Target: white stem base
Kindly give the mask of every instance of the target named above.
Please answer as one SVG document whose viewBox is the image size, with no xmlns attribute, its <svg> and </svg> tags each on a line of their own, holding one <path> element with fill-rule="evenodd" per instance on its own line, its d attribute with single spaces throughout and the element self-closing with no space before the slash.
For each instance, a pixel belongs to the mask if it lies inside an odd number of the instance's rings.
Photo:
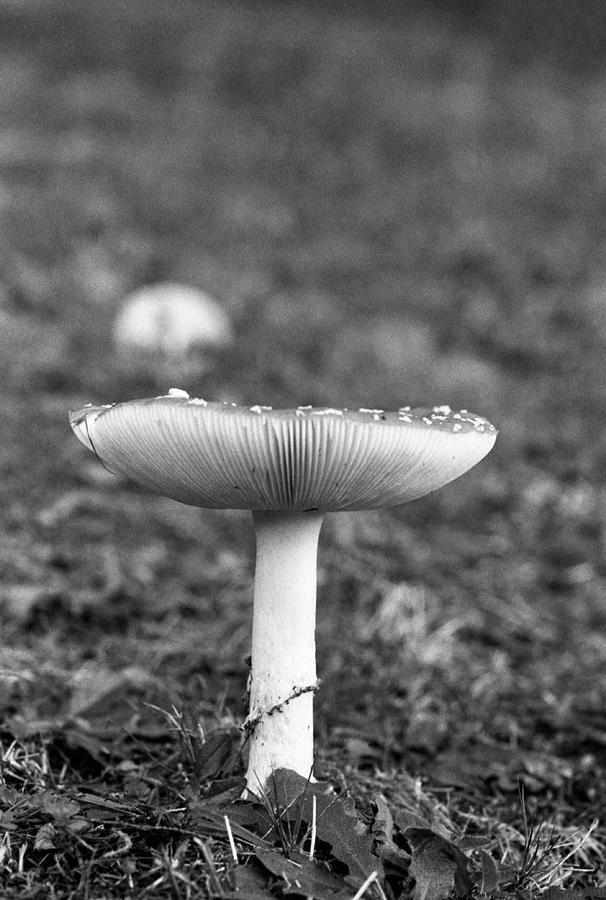
<svg viewBox="0 0 606 900">
<path fill-rule="evenodd" d="M 246 789 L 257 796 L 263 791 L 273 771 L 280 768 L 292 769 L 307 779 L 311 774 L 313 762 L 313 695 L 316 687 L 315 638 L 316 573 L 318 540 L 324 513 L 255 512 L 253 516 L 257 541 L 252 644 L 252 665 L 250 689 L 250 712 L 246 723 L 250 747 Z"/>
</svg>

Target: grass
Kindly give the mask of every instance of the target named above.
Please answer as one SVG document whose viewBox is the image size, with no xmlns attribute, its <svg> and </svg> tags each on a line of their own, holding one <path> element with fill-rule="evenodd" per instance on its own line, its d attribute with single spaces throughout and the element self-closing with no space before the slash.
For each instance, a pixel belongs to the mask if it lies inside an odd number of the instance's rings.
<svg viewBox="0 0 606 900">
<path fill-rule="evenodd" d="M 23 0 L 0 7 L 0 375 L 0 573 L 0 880 L 3 896 L 22 898 L 213 897 L 282 895 L 288 881 L 276 873 L 268 821 L 233 802 L 242 774 L 240 733 L 249 647 L 253 536 L 245 513 L 198 511 L 144 493 L 99 468 L 68 431 L 67 408 L 164 392 L 172 384 L 211 398 L 287 406 L 302 404 L 396 408 L 406 403 L 448 403 L 484 413 L 502 429 L 495 451 L 477 470 L 435 495 L 395 511 L 329 516 L 321 538 L 319 573 L 317 768 L 345 804 L 355 799 L 350 834 L 362 830 L 383 874 L 368 885 L 366 897 L 459 896 L 578 898 L 605 895 L 606 704 L 604 439 L 606 334 L 604 60 L 601 5 L 588 2 L 576 19 L 564 3 L 553 2 L 547 32 L 540 3 L 518 16 L 504 3 L 396 5 L 210 2 Z M 111 324 L 126 290 L 164 277 L 196 284 L 220 300 L 235 321 L 237 350 L 175 363 L 123 360 L 111 346 Z M 329 877 L 347 878 L 347 849 L 323 840 L 304 873 L 317 897 L 339 895 Z M 308 852 L 310 822 L 302 821 L 292 852 Z M 239 861 L 235 864 L 224 819 L 227 810 Z M 361 876 L 341 889 L 351 898 L 364 881 Z"/>
</svg>

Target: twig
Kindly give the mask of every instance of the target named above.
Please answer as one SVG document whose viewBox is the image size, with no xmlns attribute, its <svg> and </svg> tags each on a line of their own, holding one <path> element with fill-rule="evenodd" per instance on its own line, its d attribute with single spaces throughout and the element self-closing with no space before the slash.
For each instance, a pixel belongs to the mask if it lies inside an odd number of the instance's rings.
<svg viewBox="0 0 606 900">
<path fill-rule="evenodd" d="M 283 707 L 293 700 L 306 693 L 317 691 L 320 685 L 320 681 L 318 678 L 313 684 L 302 687 L 294 687 L 290 695 L 277 701 L 274 705 L 269 708 L 256 710 L 250 713 L 244 721 L 238 728 L 250 735 L 264 716 L 270 716 L 277 712 L 281 712 Z"/>
</svg>

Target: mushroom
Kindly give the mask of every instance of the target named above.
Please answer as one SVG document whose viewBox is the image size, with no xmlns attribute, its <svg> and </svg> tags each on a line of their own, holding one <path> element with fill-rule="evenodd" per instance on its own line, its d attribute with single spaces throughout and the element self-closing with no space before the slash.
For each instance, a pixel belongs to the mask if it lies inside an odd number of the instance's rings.
<svg viewBox="0 0 606 900">
<path fill-rule="evenodd" d="M 169 282 L 142 286 L 126 297 L 113 325 L 113 339 L 118 350 L 125 354 L 137 352 L 178 358 L 194 349 L 220 349 L 229 345 L 233 339 L 233 331 L 231 322 L 223 307 L 201 290 L 187 285 Z"/>
<path fill-rule="evenodd" d="M 316 557 L 320 530 L 326 512 L 397 506 L 431 492 L 463 474 L 490 452 L 498 432 L 486 419 L 463 410 L 454 413 L 447 405 L 426 409 L 404 407 L 393 413 L 377 409 L 344 410 L 303 406 L 289 411 L 265 406 L 246 407 L 191 398 L 185 391 L 171 389 L 169 395 L 102 406 L 88 405 L 69 414 L 74 433 L 110 470 L 126 475 L 152 491 L 198 507 L 251 509 L 256 536 L 256 549 L 249 715 L 242 726 L 250 739 L 247 790 L 258 795 L 275 769 L 288 768 L 308 778 L 313 767 L 313 695 L 317 688 L 315 648 Z"/>
</svg>

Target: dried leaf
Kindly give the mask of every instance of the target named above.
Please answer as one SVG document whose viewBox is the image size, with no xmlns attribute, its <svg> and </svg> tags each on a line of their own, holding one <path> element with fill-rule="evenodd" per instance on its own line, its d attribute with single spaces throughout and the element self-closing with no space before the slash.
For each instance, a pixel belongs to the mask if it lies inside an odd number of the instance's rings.
<svg viewBox="0 0 606 900">
<path fill-rule="evenodd" d="M 491 839 L 489 836 L 471 835 L 466 835 L 457 840 L 457 847 L 461 850 L 475 850 L 482 849 L 491 843 Z"/>
<path fill-rule="evenodd" d="M 200 828 L 207 829 L 209 833 L 225 833 L 224 813 L 207 801 L 193 801 L 189 803 L 187 820 L 190 825 L 195 825 Z M 249 830 L 246 825 L 255 823 L 242 817 L 242 825 L 238 811 L 246 804 L 236 805 L 225 808 L 229 815 L 230 823 L 234 837 L 247 845 L 254 847 L 268 848 L 272 845 L 258 835 Z"/>
<path fill-rule="evenodd" d="M 471 890 L 473 885 L 469 876 L 466 857 L 456 846 L 446 839 L 430 830 L 422 828 L 408 828 L 405 833 L 405 837 L 411 847 L 412 855 L 409 873 L 415 881 L 413 896 L 414 900 L 445 900 L 454 889 L 458 896 L 466 896 Z"/>
<path fill-rule="evenodd" d="M 294 850 L 288 859 L 277 850 L 263 850 L 259 849 L 254 852 L 256 857 L 263 866 L 275 876 L 282 879 L 285 883 L 282 889 L 284 894 L 300 894 L 320 900 L 324 900 L 328 897 L 334 900 L 340 896 L 349 897 L 350 893 L 346 889 L 346 884 L 342 879 L 334 875 L 323 865 Z"/>
<path fill-rule="evenodd" d="M 392 815 L 386 800 L 381 796 L 375 796 L 375 803 L 377 810 L 371 830 L 375 843 L 375 853 L 386 863 L 404 872 L 408 872 L 410 857 L 393 841 L 393 832 L 394 824 Z"/>
<path fill-rule="evenodd" d="M 606 900 L 606 888 L 569 889 L 564 889 L 551 887 L 541 894 L 541 900 Z"/>
<path fill-rule="evenodd" d="M 83 665 L 75 675 L 68 710 L 68 718 L 73 719 L 81 718 L 90 720 L 101 719 L 109 716 L 115 719 L 117 711 L 128 710 L 128 697 L 134 689 L 139 690 L 150 683 L 149 673 L 142 669 L 134 666 L 115 672 L 101 666 Z"/>
<path fill-rule="evenodd" d="M 266 871 L 259 866 L 246 864 L 234 866 L 232 873 L 236 893 L 246 900 L 267 900 L 270 896 L 267 886 L 267 878 Z"/>
<path fill-rule="evenodd" d="M 376 842 L 381 843 L 393 842 L 393 829 L 394 823 L 390 808 L 384 798 L 380 795 L 375 797 L 374 802 L 377 809 L 372 827 L 372 832 Z"/>
<path fill-rule="evenodd" d="M 277 770 L 274 774 L 275 801 L 279 804 L 282 810 L 287 810 L 291 822 L 299 815 L 306 824 L 311 824 L 313 815 L 312 796 L 316 796 L 316 823 L 317 837 L 330 845 L 333 856 L 348 867 L 350 875 L 361 883 L 375 870 L 380 877 L 383 873 L 380 859 L 372 853 L 373 839 L 366 827 L 357 816 L 353 801 L 349 799 L 342 799 L 327 793 L 324 785 L 309 782 L 297 773 L 287 770 Z"/>
<path fill-rule="evenodd" d="M 12 806 L 20 800 L 20 793 L 14 788 L 3 785 L 0 785 L 0 805 Z"/>
<path fill-rule="evenodd" d="M 350 874 L 364 881 L 374 871 L 381 876 L 382 868 L 379 859 L 371 852 L 372 838 L 368 835 L 364 826 L 357 817 L 353 801 L 349 800 L 337 800 L 327 806 L 325 812 L 319 816 L 317 824 L 318 837 L 330 844 L 334 857 L 348 866 Z"/>
<path fill-rule="evenodd" d="M 497 865 L 491 856 L 485 850 L 479 850 L 482 869 L 482 875 L 479 888 L 482 893 L 490 893 L 498 888 L 500 879 Z"/>
<path fill-rule="evenodd" d="M 87 831 L 91 828 L 91 823 L 86 819 L 80 816 L 78 816 L 69 820 L 66 824 L 66 826 L 70 832 L 74 834 L 78 834 Z"/>
<path fill-rule="evenodd" d="M 223 774 L 234 770 L 237 756 L 235 738 L 240 733 L 235 730 L 224 730 L 209 736 L 199 749 L 197 763 L 199 768 L 198 777 L 203 780 L 212 780 Z"/>
<path fill-rule="evenodd" d="M 34 842 L 34 850 L 49 850 L 56 849 L 55 838 L 56 831 L 53 825 L 49 823 L 46 823 L 39 828 Z"/>
<path fill-rule="evenodd" d="M 432 831 L 432 823 L 421 814 L 409 809 L 398 809 L 394 814 L 395 823 L 403 834 L 410 828 L 425 828 Z"/>
<path fill-rule="evenodd" d="M 17 824 L 15 820 L 15 815 L 11 810 L 0 812 L 0 832 L 15 831 L 17 828 Z"/>
<path fill-rule="evenodd" d="M 62 824 L 80 812 L 80 807 L 78 803 L 49 793 L 42 798 L 41 809 Z"/>
<path fill-rule="evenodd" d="M 61 733 L 61 736 L 64 740 L 71 757 L 81 754 L 102 765 L 106 765 L 110 749 L 107 742 L 97 737 L 93 734 L 76 727 L 66 726 Z M 111 748 L 115 753 L 115 746 Z"/>
</svg>

